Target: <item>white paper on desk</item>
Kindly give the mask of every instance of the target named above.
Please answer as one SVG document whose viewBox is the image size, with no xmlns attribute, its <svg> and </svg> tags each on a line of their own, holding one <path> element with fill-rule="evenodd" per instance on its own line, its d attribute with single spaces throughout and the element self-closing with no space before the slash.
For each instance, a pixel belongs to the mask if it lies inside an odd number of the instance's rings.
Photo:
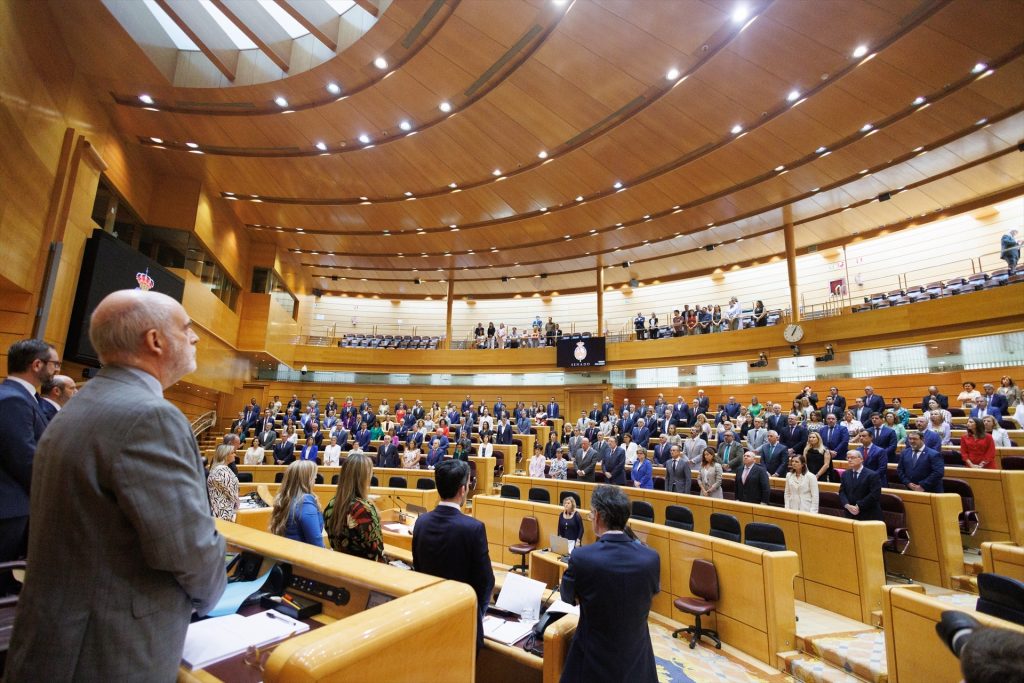
<svg viewBox="0 0 1024 683">
<path fill-rule="evenodd" d="M 382 525 L 383 529 L 393 533 L 405 535 L 411 535 L 412 531 L 410 527 L 400 523 L 386 523 Z"/>
<path fill-rule="evenodd" d="M 491 615 L 486 615 L 483 620 L 484 637 L 507 645 L 511 645 L 520 640 L 529 634 L 536 622 L 532 621 L 508 621 L 502 618 Z"/>
<path fill-rule="evenodd" d="M 545 583 L 514 573 L 509 572 L 506 577 L 496 603 L 496 607 L 517 614 L 539 616 L 542 596 L 547 587 Z"/>
<path fill-rule="evenodd" d="M 579 615 L 580 613 L 580 609 L 578 605 L 572 605 L 559 599 L 554 602 L 545 610 L 550 613 L 559 613 Z"/>
<path fill-rule="evenodd" d="M 275 611 L 269 610 L 246 617 L 236 614 L 207 619 L 189 625 L 182 655 L 182 661 L 190 670 L 199 669 L 245 652 L 250 647 L 260 647 L 309 630 L 309 626 Z"/>
</svg>

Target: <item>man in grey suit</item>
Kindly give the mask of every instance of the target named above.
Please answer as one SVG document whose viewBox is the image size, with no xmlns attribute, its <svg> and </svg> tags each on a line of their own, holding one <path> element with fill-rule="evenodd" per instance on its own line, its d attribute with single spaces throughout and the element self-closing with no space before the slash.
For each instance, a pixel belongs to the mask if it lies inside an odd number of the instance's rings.
<svg viewBox="0 0 1024 683">
<path fill-rule="evenodd" d="M 682 493 L 690 493 L 691 489 L 691 470 L 689 462 L 681 456 L 681 451 L 678 445 L 671 446 L 671 459 L 665 463 L 666 471 L 666 490 L 671 492 Z"/>
<path fill-rule="evenodd" d="M 225 587 L 224 542 L 216 531 L 207 498 L 202 461 L 187 418 L 161 395 L 163 390 L 194 370 L 196 337 L 184 308 L 168 296 L 140 290 L 122 290 L 105 297 L 92 314 L 89 337 L 104 367 L 49 424 L 39 444 L 32 480 L 28 570 L 18 609 L 6 669 L 6 680 L 173 681 L 176 677 L 192 609 L 204 616 L 215 604 Z"/>
<path fill-rule="evenodd" d="M 753 426 L 748 432 L 746 437 L 748 450 L 759 451 L 763 445 L 767 440 L 768 433 L 764 426 L 764 422 L 760 417 L 756 417 L 753 422 Z"/>
<path fill-rule="evenodd" d="M 697 427 L 691 427 L 690 432 L 690 436 L 682 443 L 682 449 L 684 456 L 688 461 L 692 469 L 700 467 L 703 452 L 707 447 L 707 442 L 699 435 L 699 431 Z"/>
<path fill-rule="evenodd" d="M 578 479 L 590 482 L 595 482 L 595 471 L 598 460 L 597 454 L 591 447 L 589 439 L 582 437 L 580 449 L 576 453 L 574 457 L 575 466 Z"/>
<path fill-rule="evenodd" d="M 718 458 L 723 465 L 724 471 L 735 471 L 742 464 L 743 450 L 741 445 L 736 441 L 734 432 L 730 431 L 726 431 L 723 436 L 722 443 L 719 444 L 717 451 Z"/>
</svg>

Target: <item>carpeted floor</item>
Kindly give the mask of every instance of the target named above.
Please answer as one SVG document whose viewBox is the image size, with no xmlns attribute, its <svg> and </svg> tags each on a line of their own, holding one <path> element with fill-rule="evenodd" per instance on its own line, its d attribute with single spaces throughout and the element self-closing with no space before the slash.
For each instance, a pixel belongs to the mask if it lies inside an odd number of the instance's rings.
<svg viewBox="0 0 1024 683">
<path fill-rule="evenodd" d="M 688 640 L 672 638 L 670 629 L 655 623 L 649 623 L 650 630 L 660 683 L 747 683 L 781 683 L 794 680 L 786 674 L 780 673 L 772 675 L 756 669 L 710 645 L 700 645 L 692 651 L 688 645 Z"/>
</svg>

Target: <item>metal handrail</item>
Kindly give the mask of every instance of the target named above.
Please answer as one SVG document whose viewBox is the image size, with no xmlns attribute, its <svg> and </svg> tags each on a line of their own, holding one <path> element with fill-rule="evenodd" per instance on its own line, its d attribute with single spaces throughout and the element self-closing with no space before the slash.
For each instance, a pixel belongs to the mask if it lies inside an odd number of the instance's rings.
<svg viewBox="0 0 1024 683">
<path fill-rule="evenodd" d="M 214 426 L 217 422 L 217 413 L 213 409 L 202 414 L 191 422 L 191 427 L 194 438 L 197 438 L 204 432 Z"/>
</svg>

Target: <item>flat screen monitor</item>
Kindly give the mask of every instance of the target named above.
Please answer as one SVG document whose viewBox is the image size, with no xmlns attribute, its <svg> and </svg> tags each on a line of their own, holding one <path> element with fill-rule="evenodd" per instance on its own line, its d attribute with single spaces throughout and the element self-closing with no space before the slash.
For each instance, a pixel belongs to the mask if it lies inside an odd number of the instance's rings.
<svg viewBox="0 0 1024 683">
<path fill-rule="evenodd" d="M 88 333 L 90 316 L 101 300 L 110 293 L 118 290 L 143 288 L 162 293 L 182 302 L 185 282 L 155 261 L 104 231 L 96 229 L 86 242 L 64 354 L 64 360 L 99 367 L 99 359 L 89 339 Z"/>
<path fill-rule="evenodd" d="M 563 337 L 557 341 L 557 366 L 564 368 L 584 368 L 604 366 L 606 361 L 605 350 L 605 337 Z"/>
</svg>

